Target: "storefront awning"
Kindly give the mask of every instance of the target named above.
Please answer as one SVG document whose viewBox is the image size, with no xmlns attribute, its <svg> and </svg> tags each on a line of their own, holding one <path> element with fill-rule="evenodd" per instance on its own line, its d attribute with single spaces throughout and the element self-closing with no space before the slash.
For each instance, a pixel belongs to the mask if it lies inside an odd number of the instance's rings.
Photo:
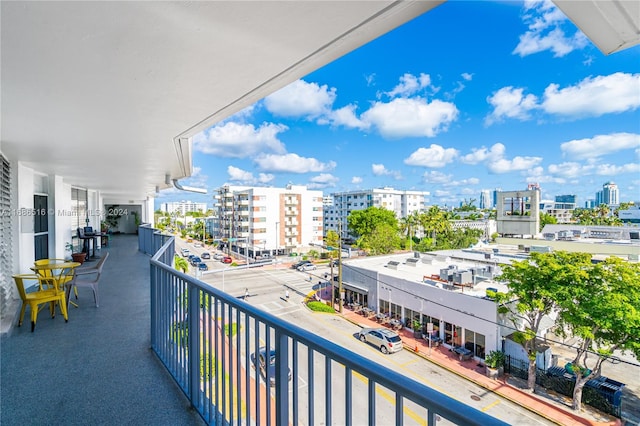
<svg viewBox="0 0 640 426">
<path fill-rule="evenodd" d="M 355 291 L 362 294 L 368 294 L 369 289 L 362 287 L 349 283 L 343 281 L 343 289 Z"/>
</svg>

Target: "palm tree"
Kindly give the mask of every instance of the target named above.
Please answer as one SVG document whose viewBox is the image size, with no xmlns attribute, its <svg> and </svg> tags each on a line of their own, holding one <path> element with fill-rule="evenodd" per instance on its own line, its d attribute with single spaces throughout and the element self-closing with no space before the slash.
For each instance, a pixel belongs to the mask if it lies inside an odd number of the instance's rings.
<svg viewBox="0 0 640 426">
<path fill-rule="evenodd" d="M 186 259 L 182 257 L 181 258 L 178 254 L 174 254 L 174 268 L 183 272 L 183 273 L 187 273 L 189 265 Z"/>
<path fill-rule="evenodd" d="M 399 220 L 399 228 L 402 233 L 406 233 L 406 236 L 410 243 L 409 250 L 413 250 L 412 249 L 413 238 L 415 234 L 415 229 L 419 222 L 420 213 L 418 211 L 414 211 L 408 216 Z"/>
<path fill-rule="evenodd" d="M 424 229 L 425 233 L 431 233 L 434 246 L 436 245 L 436 237 L 438 233 L 443 233 L 450 230 L 451 226 L 444 213 L 436 206 L 431 206 L 427 212 L 420 215 L 420 219 L 419 220 L 421 225 Z"/>
</svg>

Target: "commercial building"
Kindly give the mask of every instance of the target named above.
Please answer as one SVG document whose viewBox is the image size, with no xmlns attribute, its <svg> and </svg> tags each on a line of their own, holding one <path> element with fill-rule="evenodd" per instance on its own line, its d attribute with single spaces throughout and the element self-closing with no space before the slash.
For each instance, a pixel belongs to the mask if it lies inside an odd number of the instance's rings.
<svg viewBox="0 0 640 426">
<path fill-rule="evenodd" d="M 239 253 L 251 257 L 264 254 L 284 254 L 306 252 L 315 244 L 323 244 L 323 199 L 321 191 L 309 190 L 304 186 L 289 185 L 285 188 L 252 187 L 242 186 L 224 186 L 217 189 L 214 206 L 216 214 L 212 221 L 218 224 L 213 225 L 214 237 L 236 248 Z"/>
<path fill-rule="evenodd" d="M 344 301 L 358 303 L 402 321 L 404 325 L 415 330 L 414 321 L 420 323 L 420 332 L 425 333 L 431 328 L 447 347 L 466 347 L 476 359 L 484 359 L 486 353 L 501 349 L 502 337 L 510 334 L 513 330 L 503 324 L 491 294 L 496 291 L 507 292 L 506 286 L 495 279 L 501 272 L 500 265 L 527 258 L 524 253 L 504 255 L 497 249 L 480 249 L 457 250 L 372 257 L 350 260 L 343 263 L 342 269 Z"/>
<path fill-rule="evenodd" d="M 372 207 L 381 207 L 394 212 L 398 219 L 408 216 L 415 212 L 419 212 L 425 210 L 430 193 L 427 191 L 412 191 L 398 190 L 388 187 L 380 188 L 335 193 L 331 194 L 333 202 L 324 206 L 324 233 L 331 231 L 338 232 L 341 225 L 343 238 L 350 238 L 355 237 L 348 234 L 348 227 L 347 218 L 352 211 L 363 210 Z"/>
</svg>

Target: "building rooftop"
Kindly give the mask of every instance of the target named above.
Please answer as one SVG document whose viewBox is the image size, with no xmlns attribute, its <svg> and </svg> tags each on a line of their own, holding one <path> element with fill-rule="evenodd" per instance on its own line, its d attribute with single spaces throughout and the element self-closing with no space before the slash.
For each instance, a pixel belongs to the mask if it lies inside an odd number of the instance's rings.
<svg viewBox="0 0 640 426">
<path fill-rule="evenodd" d="M 412 252 L 381 256 L 374 256 L 349 260 L 344 263 L 345 268 L 356 267 L 374 271 L 378 273 L 414 282 L 423 283 L 456 292 L 484 298 L 488 289 L 495 289 L 502 292 L 508 291 L 506 285 L 492 278 L 499 274 L 501 264 L 509 264 L 513 261 L 526 259 L 526 255 L 519 253 L 511 247 L 501 247 L 457 250 L 449 250 L 425 253 Z M 446 281 L 441 279 L 442 270 L 449 270 L 461 274 L 459 283 Z M 497 248 L 498 252 L 494 252 L 493 248 Z"/>
</svg>

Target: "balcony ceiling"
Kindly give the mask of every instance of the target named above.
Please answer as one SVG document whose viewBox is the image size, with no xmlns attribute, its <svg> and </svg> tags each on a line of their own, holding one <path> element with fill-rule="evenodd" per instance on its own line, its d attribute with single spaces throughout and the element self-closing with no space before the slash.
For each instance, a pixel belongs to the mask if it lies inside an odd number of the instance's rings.
<svg viewBox="0 0 640 426">
<path fill-rule="evenodd" d="M 19 160 L 39 171 L 60 175 L 70 184 L 101 190 L 107 196 L 141 199 L 155 192 L 156 185 L 165 188 L 165 175 L 180 179 L 191 174 L 191 154 L 188 143 L 177 149 L 176 142 L 182 137 L 188 137 L 253 103 L 280 88 L 438 5 L 443 1 L 396 2 L 384 1 L 280 1 L 112 2 L 108 1 L 30 2 L 19 1 L 1 2 L 2 152 L 11 160 Z"/>
<path fill-rule="evenodd" d="M 178 179 L 192 174 L 190 144 L 180 142 L 282 87 L 438 5 L 444 1 L 307 1 L 88 2 L 0 1 L 1 27 L 1 151 L 11 160 L 17 160 L 41 172 L 63 176 L 66 183 L 101 190 L 106 197 L 141 199 L 165 186 L 165 174 Z M 607 54 L 638 43 L 639 1 L 558 1 L 554 2 Z"/>
</svg>

